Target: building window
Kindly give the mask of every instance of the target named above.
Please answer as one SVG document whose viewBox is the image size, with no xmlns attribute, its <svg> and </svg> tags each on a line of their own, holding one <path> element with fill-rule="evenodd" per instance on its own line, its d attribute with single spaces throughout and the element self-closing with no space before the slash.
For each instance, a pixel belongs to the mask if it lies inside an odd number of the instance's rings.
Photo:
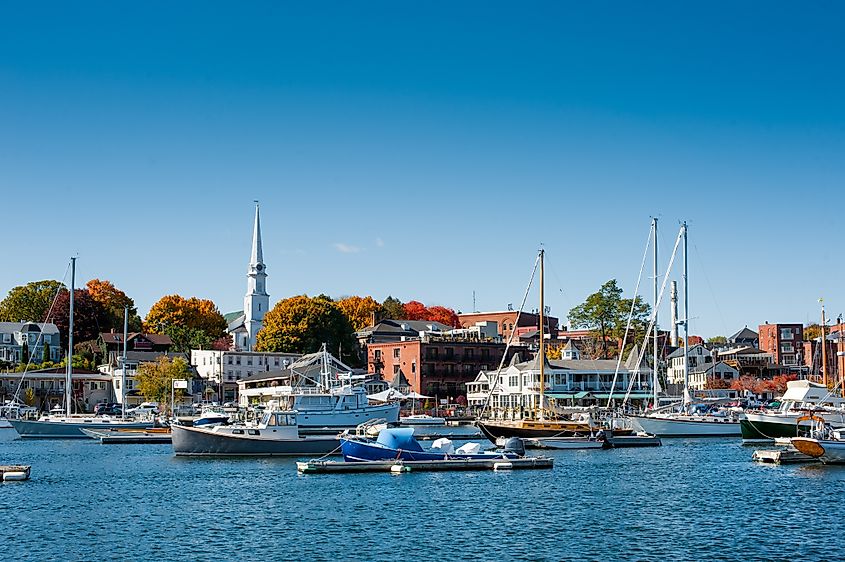
<svg viewBox="0 0 845 562">
<path fill-rule="evenodd" d="M 237 365 L 241 365 L 241 357 L 239 356 L 237 357 L 236 358 L 236 363 Z"/>
<path fill-rule="evenodd" d="M 792 343 L 785 343 L 781 344 L 781 352 L 786 353 L 792 353 L 794 352 L 794 348 Z"/>
<path fill-rule="evenodd" d="M 782 357 L 782 361 L 784 365 L 794 365 L 796 364 L 795 355 L 783 355 Z"/>
<path fill-rule="evenodd" d="M 233 364 L 233 359 L 230 355 L 228 358 L 228 364 L 231 365 Z"/>
<path fill-rule="evenodd" d="M 374 360 L 377 362 L 381 360 L 381 351 L 380 349 L 376 349 L 375 351 L 374 349 Z"/>
<path fill-rule="evenodd" d="M 394 365 L 393 368 L 393 372 L 394 376 L 399 374 L 400 369 L 399 365 Z"/>
<path fill-rule="evenodd" d="M 780 329 L 780 339 L 785 340 L 792 340 L 793 338 L 793 333 L 792 328 L 784 328 Z"/>
<path fill-rule="evenodd" d="M 400 356 L 400 347 L 399 349 L 398 347 L 393 349 L 393 357 L 395 358 L 399 358 Z"/>
<path fill-rule="evenodd" d="M 250 366 L 254 363 L 253 362 L 252 357 L 248 357 L 247 360 L 246 364 Z"/>
</svg>

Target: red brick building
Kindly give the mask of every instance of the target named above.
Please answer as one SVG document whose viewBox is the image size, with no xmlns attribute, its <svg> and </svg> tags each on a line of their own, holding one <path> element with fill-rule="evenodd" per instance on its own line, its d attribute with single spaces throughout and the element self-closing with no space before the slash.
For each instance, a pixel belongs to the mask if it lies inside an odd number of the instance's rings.
<svg viewBox="0 0 845 562">
<path fill-rule="evenodd" d="M 539 330 L 539 314 L 524 312 L 520 314 L 517 322 L 518 311 L 511 310 L 507 311 L 458 314 L 461 327 L 468 328 L 474 326 L 479 322 L 497 322 L 499 334 L 506 343 L 516 328 L 533 328 Z M 551 334 L 551 339 L 557 339 L 559 318 L 552 316 L 544 316 L 545 332 Z"/>
<path fill-rule="evenodd" d="M 419 393 L 440 398 L 455 398 L 466 395 L 466 383 L 473 381 L 481 370 L 495 369 L 499 365 L 506 347 L 504 343 L 463 339 L 452 339 L 447 336 L 393 342 L 373 343 L 367 344 L 367 358 L 368 370 L 373 373 L 380 373 L 386 381 L 391 381 L 401 373 L 412 389 Z"/>
<path fill-rule="evenodd" d="M 758 331 L 761 350 L 772 355 L 774 363 L 787 366 L 800 366 L 804 365 L 803 324 L 768 324 L 760 325 Z"/>
</svg>

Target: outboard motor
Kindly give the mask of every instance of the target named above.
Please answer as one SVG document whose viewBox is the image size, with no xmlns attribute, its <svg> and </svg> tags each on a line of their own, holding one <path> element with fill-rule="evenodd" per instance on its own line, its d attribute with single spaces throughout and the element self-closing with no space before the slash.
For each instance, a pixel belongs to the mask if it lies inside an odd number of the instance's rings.
<svg viewBox="0 0 845 562">
<path fill-rule="evenodd" d="M 513 453 L 519 456 L 525 456 L 525 448 L 524 443 L 522 439 L 517 437 L 512 437 L 507 439 L 505 443 L 503 452 L 508 453 Z"/>
</svg>

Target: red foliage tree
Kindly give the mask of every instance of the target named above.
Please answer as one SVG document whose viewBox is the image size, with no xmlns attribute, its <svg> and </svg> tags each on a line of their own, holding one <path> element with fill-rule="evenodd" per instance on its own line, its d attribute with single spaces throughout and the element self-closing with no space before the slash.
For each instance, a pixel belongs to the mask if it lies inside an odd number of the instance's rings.
<svg viewBox="0 0 845 562">
<path fill-rule="evenodd" d="M 86 289 L 76 289 L 74 293 L 74 342 L 79 343 L 95 339 L 99 336 L 101 321 L 105 315 L 105 311 L 101 304 L 94 300 Z M 58 327 L 63 348 L 67 347 L 68 340 L 70 292 L 64 288 L 57 296 L 52 315 L 46 321 L 54 323 Z"/>
<path fill-rule="evenodd" d="M 446 325 L 457 328 L 460 327 L 460 322 L 457 313 L 453 310 L 449 308 L 441 306 L 432 306 L 427 308 L 427 315 L 426 320 L 439 322 Z"/>
<path fill-rule="evenodd" d="M 418 301 L 410 301 L 403 305 L 405 319 L 410 320 L 428 320 L 428 310 L 425 305 Z"/>
</svg>

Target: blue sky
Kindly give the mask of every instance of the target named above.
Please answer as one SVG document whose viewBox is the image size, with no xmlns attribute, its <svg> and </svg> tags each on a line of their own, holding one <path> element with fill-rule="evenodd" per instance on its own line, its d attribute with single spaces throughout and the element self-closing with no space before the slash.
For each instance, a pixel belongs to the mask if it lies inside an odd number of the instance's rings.
<svg viewBox="0 0 845 562">
<path fill-rule="evenodd" d="M 560 317 L 611 277 L 632 292 L 652 214 L 660 218 L 665 259 L 680 220 L 690 221 L 691 332 L 712 336 L 765 322 L 816 320 L 822 295 L 830 315 L 844 313 L 845 111 L 842 65 L 845 37 L 839 28 L 845 9 L 837 2 L 780 3 L 574 2 L 455 2 L 50 3 L 0 4 L 0 205 L 6 222 L 0 293 L 31 280 L 62 277 L 69 255 L 79 253 L 79 279 L 109 278 L 134 298 L 143 314 L 165 293 L 214 299 L 223 312 L 242 308 L 254 199 L 260 199 L 271 300 L 297 294 L 395 296 L 470 311 L 475 290 L 478 310 L 500 309 L 520 300 L 539 244 L 548 250 L 547 301 Z"/>
</svg>

